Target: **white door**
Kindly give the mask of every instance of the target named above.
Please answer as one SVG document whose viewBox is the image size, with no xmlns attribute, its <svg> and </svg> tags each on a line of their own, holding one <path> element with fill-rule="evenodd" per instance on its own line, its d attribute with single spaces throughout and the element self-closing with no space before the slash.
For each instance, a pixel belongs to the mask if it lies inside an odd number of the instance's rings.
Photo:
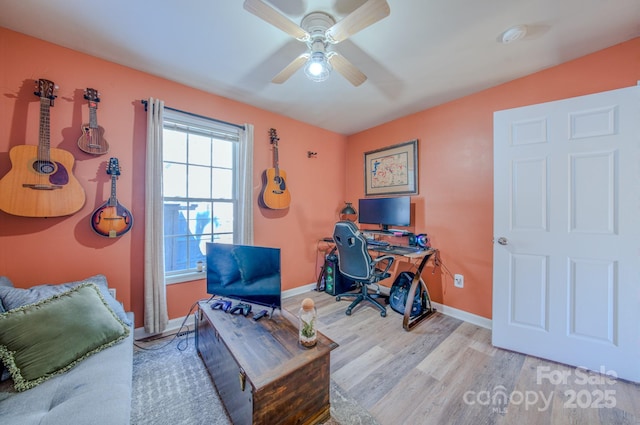
<svg viewBox="0 0 640 425">
<path fill-rule="evenodd" d="M 614 371 L 618 377 L 640 383 L 640 87 L 631 87 L 602 93 L 496 112 L 494 118 L 494 220 L 493 345 L 500 347 L 596 371 Z"/>
</svg>

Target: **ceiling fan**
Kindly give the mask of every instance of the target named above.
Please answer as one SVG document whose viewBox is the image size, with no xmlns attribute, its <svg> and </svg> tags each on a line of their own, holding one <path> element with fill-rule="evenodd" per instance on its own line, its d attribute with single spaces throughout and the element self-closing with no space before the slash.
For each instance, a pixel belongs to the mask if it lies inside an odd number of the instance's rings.
<svg viewBox="0 0 640 425">
<path fill-rule="evenodd" d="M 333 67 L 354 86 L 360 86 L 368 77 L 343 56 L 332 50 L 331 46 L 343 41 L 363 29 L 384 18 L 390 14 L 390 9 L 386 0 L 369 0 L 338 22 L 329 14 L 322 12 L 312 12 L 306 15 L 298 25 L 262 0 L 245 0 L 244 6 L 246 10 L 295 38 L 307 44 L 308 51 L 298 56 L 273 78 L 272 83 L 282 84 L 304 65 L 306 75 L 314 81 L 323 81 L 327 79 Z"/>
</svg>

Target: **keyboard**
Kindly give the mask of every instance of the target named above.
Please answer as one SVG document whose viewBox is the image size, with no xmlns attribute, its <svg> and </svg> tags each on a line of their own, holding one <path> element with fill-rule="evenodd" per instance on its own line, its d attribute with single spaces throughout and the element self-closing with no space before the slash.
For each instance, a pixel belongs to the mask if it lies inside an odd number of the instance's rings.
<svg viewBox="0 0 640 425">
<path fill-rule="evenodd" d="M 372 246 L 371 249 L 379 252 L 384 253 L 399 255 L 411 254 L 418 253 L 423 251 L 423 249 L 419 247 L 402 246 L 392 245 L 386 245 L 384 246 Z"/>
<path fill-rule="evenodd" d="M 385 241 L 378 240 L 372 239 L 367 239 L 367 243 L 368 245 L 377 246 L 383 246 L 385 247 L 390 245 L 389 242 Z"/>
<path fill-rule="evenodd" d="M 418 247 L 402 246 L 392 246 L 394 247 L 390 247 L 389 251 L 393 253 L 402 254 L 406 254 L 417 253 L 422 251 L 422 248 Z"/>
</svg>

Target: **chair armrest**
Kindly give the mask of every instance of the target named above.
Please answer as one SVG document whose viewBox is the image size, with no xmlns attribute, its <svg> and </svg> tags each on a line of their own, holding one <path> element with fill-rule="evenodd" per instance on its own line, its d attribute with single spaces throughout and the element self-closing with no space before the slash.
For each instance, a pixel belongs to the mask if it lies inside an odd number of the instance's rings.
<svg viewBox="0 0 640 425">
<path fill-rule="evenodd" d="M 384 255 L 377 257 L 372 261 L 373 269 L 376 269 L 379 263 L 386 260 L 387 261 L 386 266 L 383 271 L 383 273 L 387 273 L 393 263 L 395 259 L 395 257 L 391 255 Z"/>
</svg>

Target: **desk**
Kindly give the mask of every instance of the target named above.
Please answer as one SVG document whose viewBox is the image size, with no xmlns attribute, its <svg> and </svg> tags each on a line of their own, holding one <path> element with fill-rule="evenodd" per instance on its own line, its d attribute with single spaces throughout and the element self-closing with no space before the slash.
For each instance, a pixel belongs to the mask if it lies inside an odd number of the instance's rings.
<svg viewBox="0 0 640 425">
<path fill-rule="evenodd" d="M 373 253 L 385 255 L 391 255 L 407 259 L 415 265 L 419 259 L 420 261 L 410 288 L 407 300 L 413 300 L 418 289 L 419 284 L 426 296 L 422 298 L 423 306 L 423 313 L 417 316 L 410 317 L 410 309 L 405 309 L 403 320 L 403 328 L 407 331 L 409 331 L 437 311 L 433 306 L 430 297 L 426 284 L 422 278 L 422 272 L 428 261 L 432 258 L 436 259 L 438 255 L 438 250 L 431 248 L 422 251 L 412 252 L 403 252 L 394 249 L 394 245 L 390 247 L 370 245 L 366 248 Z M 334 244 L 331 238 L 326 238 L 321 241 L 327 244 L 327 247 L 333 248 Z M 326 252 L 330 251 L 327 248 Z"/>
<path fill-rule="evenodd" d="M 437 311 L 432 305 L 428 289 L 422 277 L 422 272 L 427 263 L 433 256 L 438 254 L 437 250 L 432 248 L 423 251 L 408 253 L 394 251 L 393 247 L 390 249 L 386 247 L 374 246 L 369 245 L 368 250 L 382 254 L 406 257 L 412 261 L 421 260 L 414 277 L 408 295 L 407 302 L 412 302 L 418 289 L 418 285 L 420 285 L 426 296 L 421 298 L 423 310 L 422 314 L 410 318 L 410 308 L 405 307 L 405 311 L 403 319 L 403 328 L 407 331 L 409 331 Z"/>
</svg>

